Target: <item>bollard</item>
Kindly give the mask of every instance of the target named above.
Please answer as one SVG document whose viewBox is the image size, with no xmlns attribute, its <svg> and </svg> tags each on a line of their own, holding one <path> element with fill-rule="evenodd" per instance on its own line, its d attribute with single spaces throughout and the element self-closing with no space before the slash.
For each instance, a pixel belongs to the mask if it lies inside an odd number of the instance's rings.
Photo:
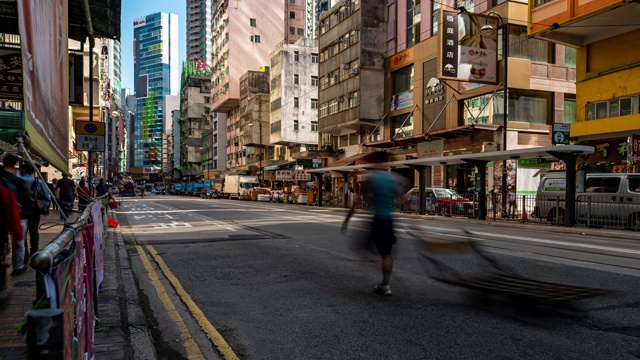
<svg viewBox="0 0 640 360">
<path fill-rule="evenodd" d="M 62 309 L 39 309 L 30 311 L 26 313 L 27 322 L 27 336 L 26 340 L 28 351 L 28 360 L 43 359 L 49 360 L 58 359 L 62 360 L 64 356 L 64 336 L 63 315 L 64 313 Z"/>
</svg>

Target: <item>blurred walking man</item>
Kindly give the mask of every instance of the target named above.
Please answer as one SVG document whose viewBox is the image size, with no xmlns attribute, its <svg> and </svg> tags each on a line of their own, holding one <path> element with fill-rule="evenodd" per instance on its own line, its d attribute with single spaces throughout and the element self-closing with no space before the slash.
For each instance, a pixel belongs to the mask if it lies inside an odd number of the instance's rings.
<svg viewBox="0 0 640 360">
<path fill-rule="evenodd" d="M 389 284 L 390 278 L 393 268 L 392 248 L 396 241 L 393 226 L 393 205 L 395 198 L 401 194 L 403 181 L 401 177 L 397 175 L 389 173 L 385 169 L 377 168 L 371 171 L 369 176 L 364 185 L 364 192 L 370 195 L 373 217 L 370 228 L 369 241 L 373 243 L 382 259 L 381 263 L 382 273 L 382 282 L 374 287 L 374 292 L 383 295 L 390 295 L 392 294 Z M 344 235 L 347 230 L 349 221 L 354 212 L 356 202 L 354 201 L 341 227 L 341 231 Z"/>
<path fill-rule="evenodd" d="M 25 243 L 25 263 L 28 263 L 30 256 L 39 250 L 39 228 L 41 217 L 40 211 L 34 211 L 27 216 L 27 228 L 23 230 L 23 236 Z M 23 163 L 21 166 L 21 177 L 31 191 L 35 190 L 40 197 L 48 202 L 48 208 L 50 205 L 50 195 L 43 180 L 34 178 L 35 169 L 30 163 Z M 26 234 L 28 233 L 29 237 L 29 242 L 27 245 L 27 239 Z M 37 185 L 33 185 L 34 181 L 37 181 Z"/>
</svg>

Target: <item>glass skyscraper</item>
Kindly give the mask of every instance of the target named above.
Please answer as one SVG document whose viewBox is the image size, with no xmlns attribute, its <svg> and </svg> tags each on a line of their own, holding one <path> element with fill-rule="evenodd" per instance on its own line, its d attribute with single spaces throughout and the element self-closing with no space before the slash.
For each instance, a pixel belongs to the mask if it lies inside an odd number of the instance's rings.
<svg viewBox="0 0 640 360">
<path fill-rule="evenodd" d="M 134 143 L 134 152 L 131 167 L 144 167 L 144 173 L 153 174 L 161 170 L 162 160 L 162 146 L 164 127 L 164 100 L 165 96 L 179 93 L 180 70 L 178 59 L 178 15 L 159 12 L 136 19 L 133 24 L 134 28 L 134 88 L 136 99 L 134 128 L 132 139 Z"/>
</svg>

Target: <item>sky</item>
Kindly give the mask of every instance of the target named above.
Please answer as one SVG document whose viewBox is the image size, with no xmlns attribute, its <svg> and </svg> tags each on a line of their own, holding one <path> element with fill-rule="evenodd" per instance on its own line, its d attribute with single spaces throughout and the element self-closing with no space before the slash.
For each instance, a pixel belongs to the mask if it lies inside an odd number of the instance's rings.
<svg viewBox="0 0 640 360">
<path fill-rule="evenodd" d="M 129 88 L 133 90 L 134 85 L 133 62 L 133 21 L 140 17 L 159 12 L 173 13 L 178 15 L 179 39 L 179 65 L 186 59 L 186 37 L 185 39 L 186 28 L 185 24 L 186 18 L 186 0 L 122 0 L 121 21 L 121 57 L 122 77 L 121 82 L 123 88 Z"/>
</svg>

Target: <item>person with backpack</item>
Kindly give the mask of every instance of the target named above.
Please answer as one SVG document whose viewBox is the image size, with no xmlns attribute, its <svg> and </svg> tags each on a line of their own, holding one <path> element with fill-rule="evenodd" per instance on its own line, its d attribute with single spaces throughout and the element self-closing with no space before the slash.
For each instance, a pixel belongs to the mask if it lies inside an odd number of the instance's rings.
<svg viewBox="0 0 640 360">
<path fill-rule="evenodd" d="M 23 163 L 20 168 L 22 176 L 21 177 L 27 185 L 30 191 L 32 212 L 27 217 L 27 228 L 23 230 L 23 237 L 25 244 L 25 263 L 27 263 L 31 255 L 38 251 L 39 247 L 39 227 L 42 214 L 43 216 L 44 209 L 49 210 L 51 199 L 46 185 L 42 179 L 37 179 L 34 177 L 35 169 L 30 163 Z M 42 212 L 38 204 L 38 199 L 40 199 L 43 204 Z M 29 236 L 29 248 L 27 248 L 27 233 Z"/>
<path fill-rule="evenodd" d="M 27 226 L 27 222 L 28 216 L 32 214 L 30 198 L 30 191 L 24 180 L 17 176 L 19 157 L 13 154 L 6 154 L 3 159 L 3 166 L 0 172 L 0 183 L 13 192 L 16 197 L 18 204 L 20 216 L 20 220 L 23 231 Z M 25 263 L 25 250 L 24 241 L 13 243 L 12 256 L 12 264 L 13 270 L 11 275 L 20 275 L 27 271 L 27 267 Z"/>
<path fill-rule="evenodd" d="M 56 190 L 55 195 L 57 200 L 64 215 L 67 219 L 70 217 L 74 207 L 74 202 L 78 195 L 77 188 L 73 180 L 69 179 L 69 174 L 63 172 L 61 180 L 60 178 L 56 185 Z M 63 219 L 62 214 L 60 219 Z"/>
</svg>

